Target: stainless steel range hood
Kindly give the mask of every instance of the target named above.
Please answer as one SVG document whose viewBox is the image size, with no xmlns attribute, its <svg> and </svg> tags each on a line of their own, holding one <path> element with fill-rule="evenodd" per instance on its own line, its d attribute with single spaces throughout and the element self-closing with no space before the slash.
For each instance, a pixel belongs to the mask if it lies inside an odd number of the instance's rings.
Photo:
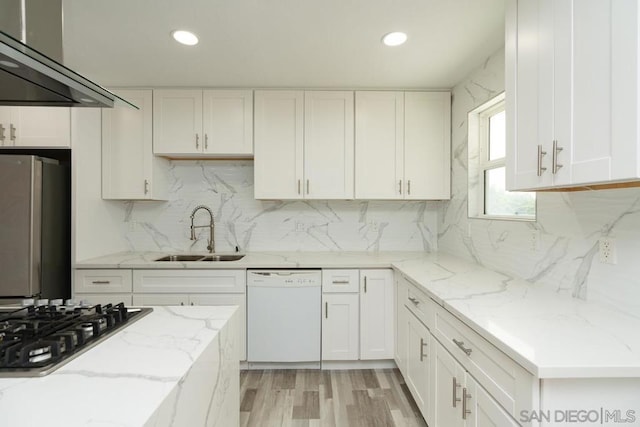
<svg viewBox="0 0 640 427">
<path fill-rule="evenodd" d="M 60 33 L 49 38 L 44 32 L 50 31 L 43 22 L 58 19 L 57 27 L 61 33 L 62 23 L 62 9 L 60 1 L 46 0 L 35 1 L 29 0 L 1 1 L 9 7 L 0 7 L 0 14 L 5 16 L 0 24 L 0 105 L 11 106 L 48 106 L 113 108 L 114 103 L 137 107 L 77 73 L 25 43 L 29 44 L 27 35 L 38 34 L 40 40 L 59 40 L 59 52 L 56 56 L 61 56 L 61 48 L 62 38 Z M 27 28 L 27 24 L 29 13 L 39 19 L 34 19 L 44 30 Z M 59 9 L 59 16 L 55 18 L 51 16 L 51 5 Z M 4 31 L 9 31 L 11 35 Z"/>
</svg>

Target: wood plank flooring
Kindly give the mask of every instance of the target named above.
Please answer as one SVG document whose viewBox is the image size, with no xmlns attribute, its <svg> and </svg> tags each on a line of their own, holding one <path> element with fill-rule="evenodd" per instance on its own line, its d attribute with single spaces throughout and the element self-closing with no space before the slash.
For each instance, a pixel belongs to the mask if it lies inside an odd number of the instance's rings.
<svg viewBox="0 0 640 427">
<path fill-rule="evenodd" d="M 426 426 L 426 425 L 397 368 L 375 370 L 342 370 L 332 371 L 310 370 L 251 370 L 241 371 L 240 380 L 240 426 L 281 427 L 311 427 L 316 426 L 349 427 Z"/>
</svg>

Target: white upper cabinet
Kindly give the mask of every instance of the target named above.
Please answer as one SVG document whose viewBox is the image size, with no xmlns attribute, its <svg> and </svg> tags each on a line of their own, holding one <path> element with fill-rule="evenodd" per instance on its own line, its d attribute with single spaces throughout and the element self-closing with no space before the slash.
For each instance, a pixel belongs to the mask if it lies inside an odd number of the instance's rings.
<svg viewBox="0 0 640 427">
<path fill-rule="evenodd" d="M 404 92 L 375 92 L 356 92 L 355 141 L 356 160 L 355 165 L 355 195 L 357 199 L 397 199 L 402 198 L 403 141 L 404 137 Z"/>
<path fill-rule="evenodd" d="M 353 199 L 353 93 L 340 91 L 255 91 L 255 198 L 260 199 Z"/>
<path fill-rule="evenodd" d="M 151 90 L 116 90 L 117 94 L 138 106 L 139 110 L 126 106 L 118 106 L 111 109 L 102 109 L 102 199 L 139 200 L 167 200 L 167 192 L 166 171 L 168 167 L 168 160 L 153 155 L 152 136 L 152 122 L 153 96 Z"/>
<path fill-rule="evenodd" d="M 203 123 L 204 141 L 203 152 L 227 155 L 253 155 L 253 101 L 252 90 L 204 90 L 203 95 Z"/>
<path fill-rule="evenodd" d="M 356 92 L 355 125 L 355 195 L 357 199 L 450 199 L 450 92 L 387 92 L 363 91 Z"/>
<path fill-rule="evenodd" d="M 155 154 L 173 157 L 195 156 L 199 157 L 222 156 L 249 156 L 253 153 L 252 140 L 252 90 L 154 90 L 153 142 Z"/>
<path fill-rule="evenodd" d="M 592 0 L 508 0 L 506 19 L 507 189 L 517 190 L 557 188 L 640 180 L 640 154 L 638 137 L 639 97 L 638 55 L 640 51 L 638 3 L 634 1 Z"/>
<path fill-rule="evenodd" d="M 298 199 L 303 197 L 302 191 L 303 179 L 303 133 L 304 91 L 255 91 L 255 138 L 254 165 L 255 199 Z"/>
<path fill-rule="evenodd" d="M 9 147 L 71 147 L 71 119 L 70 108 L 62 107 L 0 107 L 0 146 Z"/>
<path fill-rule="evenodd" d="M 404 180 L 405 184 L 404 193 L 404 199 L 450 199 L 450 181 L 451 96 L 449 92 L 404 92 Z"/>
<path fill-rule="evenodd" d="M 347 91 L 305 91 L 304 128 L 304 160 L 305 198 L 322 199 L 352 199 L 353 195 L 354 129 L 354 102 L 353 92 Z"/>
</svg>

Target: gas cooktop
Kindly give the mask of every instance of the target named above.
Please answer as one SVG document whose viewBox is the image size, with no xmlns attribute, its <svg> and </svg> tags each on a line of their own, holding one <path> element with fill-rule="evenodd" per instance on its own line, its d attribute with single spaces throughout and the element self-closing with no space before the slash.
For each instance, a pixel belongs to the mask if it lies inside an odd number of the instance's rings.
<svg viewBox="0 0 640 427">
<path fill-rule="evenodd" d="M 36 304 L 18 308 L 0 308 L 0 377 L 34 377 L 48 374 L 89 349 L 117 331 L 127 326 L 151 312 L 152 308 L 127 308 L 123 303 L 91 306 L 77 306 L 69 302 L 65 305 L 59 304 L 45 304 L 36 302 Z"/>
</svg>

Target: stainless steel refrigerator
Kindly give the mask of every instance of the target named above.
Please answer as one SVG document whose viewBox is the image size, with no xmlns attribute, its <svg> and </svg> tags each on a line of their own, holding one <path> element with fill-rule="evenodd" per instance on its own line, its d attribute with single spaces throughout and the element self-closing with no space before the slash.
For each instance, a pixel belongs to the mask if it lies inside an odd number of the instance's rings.
<svg viewBox="0 0 640 427">
<path fill-rule="evenodd" d="M 0 156 L 0 303 L 29 297 L 46 298 L 69 298 L 71 293 L 70 236 L 70 174 L 67 166 L 62 165 L 56 160 L 30 155 L 4 155 Z"/>
</svg>

